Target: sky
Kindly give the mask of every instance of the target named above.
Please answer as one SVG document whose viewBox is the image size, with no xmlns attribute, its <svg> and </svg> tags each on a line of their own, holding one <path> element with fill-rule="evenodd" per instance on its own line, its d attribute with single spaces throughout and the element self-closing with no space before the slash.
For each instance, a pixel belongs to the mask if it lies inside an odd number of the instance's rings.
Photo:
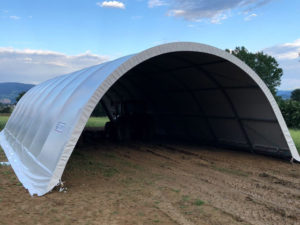
<svg viewBox="0 0 300 225">
<path fill-rule="evenodd" d="M 233 49 L 237 46 L 244 46 L 251 52 L 262 51 L 276 58 L 284 72 L 282 79 L 281 90 L 291 90 L 300 87 L 300 0 L 294 0 L 134 0 L 105 1 L 89 0 L 75 0 L 69 1 L 59 0 L 9 0 L 11 1 L 0 1 L 0 82 L 20 82 L 37 84 L 55 76 L 67 73 L 123 56 L 135 53 L 160 44 L 178 41 L 189 41 L 203 43 L 223 49 Z"/>
</svg>

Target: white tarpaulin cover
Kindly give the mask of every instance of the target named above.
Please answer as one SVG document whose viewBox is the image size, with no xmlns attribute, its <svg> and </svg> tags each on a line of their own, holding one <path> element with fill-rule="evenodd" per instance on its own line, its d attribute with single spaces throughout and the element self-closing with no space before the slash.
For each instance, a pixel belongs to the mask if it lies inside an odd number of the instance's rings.
<svg viewBox="0 0 300 225">
<path fill-rule="evenodd" d="M 20 181 L 31 194 L 43 195 L 54 188 L 58 184 L 70 156 L 93 110 L 100 100 L 107 104 L 107 109 L 114 100 L 144 100 L 152 104 L 148 113 L 153 115 L 156 126 L 156 133 L 162 135 L 203 140 L 207 143 L 216 143 L 220 146 L 230 146 L 238 148 L 250 149 L 251 151 L 293 158 L 300 162 L 300 158 L 281 113 L 272 95 L 264 83 L 253 70 L 237 58 L 226 52 L 207 45 L 192 43 L 181 42 L 161 45 L 133 55 L 127 56 L 69 74 L 57 77 L 42 83 L 29 90 L 19 102 L 5 127 L 0 134 L 0 143 L 6 154 L 8 159 Z"/>
</svg>

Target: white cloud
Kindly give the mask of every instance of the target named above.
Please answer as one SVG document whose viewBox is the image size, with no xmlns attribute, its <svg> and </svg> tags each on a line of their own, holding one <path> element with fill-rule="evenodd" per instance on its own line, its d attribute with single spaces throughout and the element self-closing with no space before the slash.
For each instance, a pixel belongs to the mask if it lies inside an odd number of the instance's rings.
<svg viewBox="0 0 300 225">
<path fill-rule="evenodd" d="M 163 2 L 169 6 L 169 9 L 167 13 L 168 16 L 180 17 L 190 21 L 201 21 L 206 20 L 212 23 L 219 23 L 224 20 L 230 17 L 232 11 L 235 10 L 234 12 L 248 14 L 254 10 L 272 1 L 273 0 L 213 0 L 207 1 L 209 0 L 164 0 Z M 252 18 L 257 14 L 252 13 L 248 19 Z"/>
<path fill-rule="evenodd" d="M 162 6 L 167 5 L 167 3 L 165 1 L 161 0 L 149 0 L 148 3 L 148 7 L 150 8 Z"/>
<path fill-rule="evenodd" d="M 42 50 L 36 50 L 28 49 L 20 50 L 12 48 L 5 48 L 1 47 L 0 50 L 0 82 L 14 82 L 35 83 L 39 83 L 46 80 L 59 75 L 69 73 L 87 67 L 101 63 L 108 60 L 110 58 L 107 56 L 103 56 L 92 54 L 88 52 L 77 55 L 70 56 L 59 52 L 48 51 Z"/>
<path fill-rule="evenodd" d="M 168 14 L 166 15 L 171 16 L 181 16 L 185 14 L 187 12 L 185 10 L 175 9 L 173 10 L 168 11 Z"/>
<path fill-rule="evenodd" d="M 243 11 L 246 15 L 247 14 L 258 8 L 263 6 L 269 3 L 270 2 L 274 0 L 245 0 L 247 1 L 242 1 L 241 7 L 242 7 L 246 6 L 245 7 Z"/>
<path fill-rule="evenodd" d="M 16 20 L 20 19 L 20 17 L 12 15 L 13 16 L 9 16 L 10 19 Z"/>
<path fill-rule="evenodd" d="M 249 15 L 244 18 L 245 21 L 249 21 L 253 19 L 255 17 L 257 17 L 257 14 L 253 13 Z"/>
<path fill-rule="evenodd" d="M 263 51 L 268 54 L 271 55 L 276 58 L 280 66 L 283 70 L 284 74 L 282 78 L 282 83 L 280 89 L 291 89 L 300 88 L 300 64 L 299 59 L 300 59 L 299 55 L 300 51 L 300 38 L 290 43 L 279 44 L 265 49 Z"/>
<path fill-rule="evenodd" d="M 227 19 L 228 17 L 228 15 L 226 14 L 222 14 L 220 13 L 216 15 L 212 18 L 211 18 L 210 22 L 214 24 L 221 24 L 221 21 Z"/>
<path fill-rule="evenodd" d="M 283 60 L 291 60 L 296 59 L 299 57 L 300 49 L 300 38 L 294 41 L 295 42 L 281 44 L 270 47 L 265 49 L 264 51 L 272 55 L 278 59 Z"/>
<path fill-rule="evenodd" d="M 125 4 L 121 2 L 117 1 L 105 1 L 101 2 L 97 2 L 96 4 L 101 7 L 117 8 L 124 9 L 125 9 Z"/>
</svg>

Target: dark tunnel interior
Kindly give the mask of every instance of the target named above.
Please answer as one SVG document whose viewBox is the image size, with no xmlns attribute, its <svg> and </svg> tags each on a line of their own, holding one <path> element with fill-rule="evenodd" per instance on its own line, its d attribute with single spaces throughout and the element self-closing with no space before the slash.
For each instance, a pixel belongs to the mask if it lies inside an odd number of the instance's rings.
<svg viewBox="0 0 300 225">
<path fill-rule="evenodd" d="M 275 155 L 290 155 L 287 145 L 281 143 L 286 143 L 270 103 L 261 89 L 249 75 L 237 66 L 222 58 L 210 54 L 195 52 L 175 52 L 156 56 L 134 67 L 113 84 L 100 101 L 110 120 L 106 127 L 112 135 L 116 135 L 121 139 L 140 139 L 145 140 L 157 138 L 178 139 L 197 142 L 217 146 L 229 147 L 257 152 L 269 153 Z"/>
</svg>

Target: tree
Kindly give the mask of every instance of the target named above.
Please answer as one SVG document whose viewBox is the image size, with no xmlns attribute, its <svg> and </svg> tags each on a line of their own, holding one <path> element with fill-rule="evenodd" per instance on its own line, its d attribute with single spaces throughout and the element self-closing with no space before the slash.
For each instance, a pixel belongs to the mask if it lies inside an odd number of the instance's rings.
<svg viewBox="0 0 300 225">
<path fill-rule="evenodd" d="M 278 104 L 281 110 L 283 116 L 286 122 L 287 126 L 291 128 L 295 128 L 299 129 L 300 127 L 300 102 L 295 101 L 288 99 L 289 100 L 285 100 L 282 99 L 278 101 Z"/>
<path fill-rule="evenodd" d="M 103 108 L 101 103 L 99 102 L 92 113 L 91 116 L 96 117 L 102 117 L 107 116 L 104 109 Z"/>
<path fill-rule="evenodd" d="M 291 96 L 291 98 L 292 100 L 300 102 L 300 89 L 294 89 L 296 90 L 292 91 Z"/>
<path fill-rule="evenodd" d="M 268 87 L 274 96 L 276 96 L 276 88 L 280 85 L 283 72 L 275 58 L 266 54 L 262 52 L 252 53 L 248 51 L 245 47 L 236 47 L 235 49 L 231 51 L 227 49 L 225 51 L 229 52 L 243 61 L 256 72 L 265 83 Z"/>
<path fill-rule="evenodd" d="M 18 102 L 26 92 L 20 92 L 18 96 L 16 98 L 16 102 Z"/>
<path fill-rule="evenodd" d="M 7 107 L 4 107 L 0 109 L 0 113 L 11 113 L 11 108 L 9 106 L 5 106 Z"/>
</svg>

